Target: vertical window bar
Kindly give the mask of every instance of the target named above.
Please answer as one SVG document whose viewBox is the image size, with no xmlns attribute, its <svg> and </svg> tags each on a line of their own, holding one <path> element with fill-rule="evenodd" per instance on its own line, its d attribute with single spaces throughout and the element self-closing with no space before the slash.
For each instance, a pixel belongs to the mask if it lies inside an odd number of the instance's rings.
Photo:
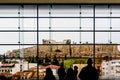
<svg viewBox="0 0 120 80">
<path fill-rule="evenodd" d="M 95 68 L 95 5 L 93 5 L 93 54 L 94 66 Z"/>
<path fill-rule="evenodd" d="M 50 52 L 50 59 L 51 57 L 52 48 L 51 41 L 52 41 L 51 38 L 52 34 L 51 31 L 52 27 L 51 20 L 51 15 L 52 5 L 49 5 L 49 40 L 50 50 L 49 54 Z"/>
<path fill-rule="evenodd" d="M 111 17 L 112 13 L 111 9 L 111 5 L 108 5 L 109 7 L 108 6 L 109 10 L 109 18 L 110 16 L 109 21 L 109 27 L 110 33 L 109 31 L 110 35 L 108 36 L 110 36 L 109 41 L 110 39 L 109 45 L 110 43 L 110 51 L 109 49 L 110 53 L 110 57 L 112 57 L 112 47 L 111 43 L 112 45 L 111 34 L 112 24 Z"/>
<path fill-rule="evenodd" d="M 37 61 L 37 80 L 39 80 L 39 63 L 38 65 L 39 61 L 38 63 L 39 59 L 38 61 L 39 56 L 38 58 L 39 54 L 39 6 L 37 4 L 37 57 L 36 55 Z"/>
<path fill-rule="evenodd" d="M 80 55 L 81 58 L 81 5 L 79 5 L 79 10 L 80 10 L 79 14 L 80 18 L 79 20 L 80 20 L 79 25 L 80 33 L 79 35 L 80 39 L 79 37 L 80 41 L 80 43 L 79 41 L 80 45 L 79 49 Z"/>
<path fill-rule="evenodd" d="M 22 45 L 22 47 L 21 46 L 21 44 L 25 44 L 24 43 L 24 33 L 19 31 L 24 29 L 22 28 L 24 27 L 23 24 L 24 26 L 23 21 L 24 23 L 23 18 L 21 19 L 20 17 L 22 16 L 23 17 L 24 13 L 23 9 L 24 11 L 24 7 L 25 6 L 21 5 L 19 7 L 19 13 L 18 11 L 19 18 L 18 23 L 19 27 L 18 25 L 19 33 L 19 42 L 18 40 L 19 45 L 19 49 L 20 63 L 20 71 L 23 71 L 23 56 L 24 50 L 23 52 L 24 47 L 23 47 L 25 45 Z"/>
<path fill-rule="evenodd" d="M 19 54 L 18 55 L 21 60 L 20 56 L 21 52 L 20 51 L 20 16 L 21 12 L 20 14 L 21 9 L 20 11 L 21 7 L 19 4 L 18 9 L 18 17 L 19 15 L 18 22 L 18 30 L 19 28 L 18 36 L 19 34 L 18 38 L 19 42 L 18 40 L 19 48 Z M 22 71 L 21 65 L 20 67 L 20 71 Z"/>
</svg>

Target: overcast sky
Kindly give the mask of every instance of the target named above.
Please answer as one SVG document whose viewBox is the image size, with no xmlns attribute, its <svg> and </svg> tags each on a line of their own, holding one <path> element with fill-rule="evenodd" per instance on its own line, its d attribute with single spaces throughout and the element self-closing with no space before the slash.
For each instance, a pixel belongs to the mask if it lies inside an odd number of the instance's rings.
<svg viewBox="0 0 120 80">
<path fill-rule="evenodd" d="M 39 18 L 39 30 L 49 30 L 49 27 L 51 27 L 51 30 L 89 30 L 93 30 L 93 18 L 89 18 L 92 17 L 93 17 L 93 6 L 91 5 L 85 5 L 81 6 L 81 10 L 78 5 L 70 6 L 71 5 L 64 6 L 56 5 L 51 7 L 53 8 L 48 8 L 51 6 L 39 6 L 39 17 L 87 17 L 85 18 Z M 62 41 L 65 39 L 71 39 L 72 42 L 77 42 L 75 43 L 79 44 L 79 42 L 86 43 L 86 42 L 91 43 L 93 43 L 93 32 L 89 31 L 91 32 L 85 32 L 43 32 L 39 32 L 39 43 L 42 44 L 42 39 L 49 39 L 58 41 Z M 18 28 L 20 25 L 20 29 L 23 30 L 33 30 L 33 31 L 37 29 L 37 19 L 35 18 L 0 18 L 0 30 L 19 30 Z M 16 32 L 12 32 L 6 31 L 8 32 L 0 32 L 0 44 L 18 44 L 19 41 L 24 44 L 36 44 L 37 42 L 37 33 L 35 32 L 26 32 L 22 33 Z M 27 5 L 22 8 L 18 6 L 0 6 L 0 17 L 37 17 L 36 6 L 31 5 Z M 111 30 L 120 30 L 119 24 L 120 22 L 120 18 L 96 18 L 95 21 L 95 29 L 98 30 L 110 30 L 110 25 L 112 28 Z M 108 43 L 110 42 L 120 44 L 120 32 L 96 32 L 95 37 L 96 43 Z M 96 6 L 96 17 L 120 17 L 120 11 L 119 6 L 111 6 L 111 8 L 108 8 L 108 6 Z M 19 49 L 19 45 L 17 46 L 5 46 L 1 45 L 0 48 L 0 54 L 2 54 L 9 50 L 15 49 Z M 29 46 L 23 46 L 26 47 L 31 47 Z M 17 13 L 20 12 L 20 14 Z M 51 14 L 48 13 L 51 12 Z M 109 13 L 112 12 L 112 14 Z M 80 13 L 81 11 L 81 15 Z M 51 35 L 51 39 L 50 37 Z"/>
</svg>

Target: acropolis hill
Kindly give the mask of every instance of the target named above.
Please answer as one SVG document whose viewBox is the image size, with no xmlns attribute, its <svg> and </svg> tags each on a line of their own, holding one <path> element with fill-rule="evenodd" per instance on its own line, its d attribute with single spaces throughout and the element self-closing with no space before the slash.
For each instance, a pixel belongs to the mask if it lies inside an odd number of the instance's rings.
<svg viewBox="0 0 120 80">
<path fill-rule="evenodd" d="M 77 46 L 74 42 L 74 44 L 70 44 L 70 41 L 72 40 L 67 39 L 69 40 L 64 40 L 61 42 L 57 42 L 54 40 L 47 40 L 43 39 L 43 45 L 40 45 L 39 48 L 39 57 L 45 57 L 47 54 L 47 56 L 51 55 L 51 56 L 55 55 L 59 57 L 61 57 L 65 56 L 65 54 L 68 56 L 70 56 L 70 52 L 73 57 L 87 56 L 91 56 L 93 54 L 94 46 L 89 44 L 90 43 L 84 43 L 84 45 L 82 44 L 78 45 L 77 43 Z M 95 49 L 96 57 L 99 57 L 110 56 L 110 55 L 114 57 L 120 56 L 120 51 L 118 49 L 118 45 L 116 44 L 112 45 L 108 45 L 106 44 L 104 45 L 95 45 Z M 37 50 L 37 46 L 33 46 L 33 47 L 24 48 L 23 51 L 24 53 L 24 57 L 36 56 Z M 19 54 L 19 50 L 17 49 L 15 50 L 9 51 L 5 54 L 9 57 L 14 57 L 12 56 L 17 57 Z M 58 44 L 59 45 L 54 45 L 54 44 Z M 61 44 L 63 45 L 60 45 Z"/>
</svg>

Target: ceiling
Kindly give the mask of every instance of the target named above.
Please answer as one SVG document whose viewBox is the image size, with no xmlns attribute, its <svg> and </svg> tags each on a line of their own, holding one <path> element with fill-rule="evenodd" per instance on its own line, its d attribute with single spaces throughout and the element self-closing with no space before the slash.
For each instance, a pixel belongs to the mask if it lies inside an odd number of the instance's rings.
<svg viewBox="0 0 120 80">
<path fill-rule="evenodd" d="M 120 0 L 0 0 L 0 4 L 120 4 Z"/>
</svg>

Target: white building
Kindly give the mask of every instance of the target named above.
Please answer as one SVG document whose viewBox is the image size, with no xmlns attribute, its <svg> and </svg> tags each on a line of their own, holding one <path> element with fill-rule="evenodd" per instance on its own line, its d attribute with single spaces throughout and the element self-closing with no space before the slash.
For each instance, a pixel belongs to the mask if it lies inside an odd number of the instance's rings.
<svg viewBox="0 0 120 80">
<path fill-rule="evenodd" d="M 19 59 L 14 61 L 17 61 L 14 63 L 6 63 L 2 64 L 0 61 L 0 73 L 8 73 L 15 74 L 15 73 L 20 71 L 20 68 L 21 64 L 20 63 L 21 61 Z M 28 62 L 23 60 L 22 63 L 22 71 L 29 70 L 29 68 L 36 67 L 38 65 L 35 63 L 29 63 L 28 65 Z"/>
<path fill-rule="evenodd" d="M 111 60 L 109 61 L 103 61 L 101 65 L 102 69 L 102 77 L 101 78 L 114 79 L 120 78 L 120 60 Z"/>
</svg>

